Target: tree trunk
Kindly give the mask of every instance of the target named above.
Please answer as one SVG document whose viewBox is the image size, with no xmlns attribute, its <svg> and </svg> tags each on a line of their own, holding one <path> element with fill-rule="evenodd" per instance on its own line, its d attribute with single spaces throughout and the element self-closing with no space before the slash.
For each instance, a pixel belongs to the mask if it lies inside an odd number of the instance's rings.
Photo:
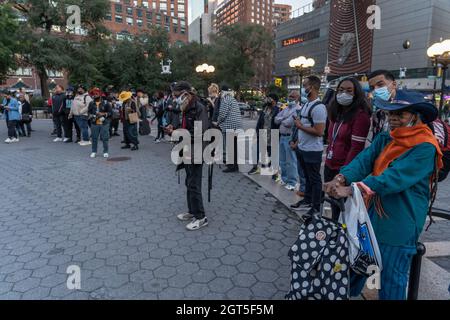
<svg viewBox="0 0 450 320">
<path fill-rule="evenodd" d="M 48 76 L 46 71 L 45 68 L 41 67 L 36 67 L 37 73 L 40 79 L 41 91 L 43 98 L 48 99 L 50 96 L 48 85 Z"/>
</svg>

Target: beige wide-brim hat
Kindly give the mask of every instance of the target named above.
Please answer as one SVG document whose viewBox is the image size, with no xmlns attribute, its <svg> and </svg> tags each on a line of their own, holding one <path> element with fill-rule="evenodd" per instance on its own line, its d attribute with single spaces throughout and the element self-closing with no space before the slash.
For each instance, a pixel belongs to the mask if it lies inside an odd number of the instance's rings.
<svg viewBox="0 0 450 320">
<path fill-rule="evenodd" d="M 119 99 L 122 103 L 123 102 L 131 98 L 132 96 L 132 92 L 126 91 L 122 91 L 119 96 Z"/>
</svg>

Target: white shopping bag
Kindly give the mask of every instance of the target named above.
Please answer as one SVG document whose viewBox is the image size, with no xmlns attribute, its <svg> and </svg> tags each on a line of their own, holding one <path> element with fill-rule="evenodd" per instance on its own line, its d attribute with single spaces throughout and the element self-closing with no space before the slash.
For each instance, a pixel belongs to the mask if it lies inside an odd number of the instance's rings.
<svg viewBox="0 0 450 320">
<path fill-rule="evenodd" d="M 346 200 L 345 207 L 345 212 L 341 212 L 339 222 L 346 225 L 347 235 L 349 242 L 349 249 L 350 261 L 352 268 L 356 273 L 370 276 L 369 266 L 376 265 L 381 273 L 382 267 L 381 254 L 379 248 L 363 198 L 361 192 L 355 183 L 352 183 L 353 195 Z"/>
</svg>

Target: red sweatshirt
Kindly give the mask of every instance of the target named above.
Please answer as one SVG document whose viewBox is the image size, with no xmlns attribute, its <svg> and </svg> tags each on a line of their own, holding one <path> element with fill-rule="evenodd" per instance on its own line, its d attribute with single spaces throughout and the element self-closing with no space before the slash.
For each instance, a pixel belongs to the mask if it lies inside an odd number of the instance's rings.
<svg viewBox="0 0 450 320">
<path fill-rule="evenodd" d="M 366 140 L 370 129 L 370 117 L 368 113 L 360 109 L 352 120 L 347 123 L 335 122 L 329 120 L 328 137 L 328 144 L 326 162 L 326 166 L 333 170 L 338 170 L 343 166 L 349 163 L 364 149 Z M 327 158 L 332 150 L 332 159 Z M 335 139 L 333 144 L 333 136 L 336 135 Z"/>
</svg>

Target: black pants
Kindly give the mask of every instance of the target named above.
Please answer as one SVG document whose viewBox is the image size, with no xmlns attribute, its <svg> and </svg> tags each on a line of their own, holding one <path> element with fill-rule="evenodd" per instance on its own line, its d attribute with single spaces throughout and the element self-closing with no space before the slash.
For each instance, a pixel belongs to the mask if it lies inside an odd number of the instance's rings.
<svg viewBox="0 0 450 320">
<path fill-rule="evenodd" d="M 10 120 L 12 121 L 7 121 L 8 135 L 9 138 L 17 138 L 16 128 L 18 121 L 16 120 Z"/>
<path fill-rule="evenodd" d="M 187 201 L 189 213 L 191 213 L 197 219 L 202 219 L 205 217 L 205 213 L 203 205 L 202 192 L 202 174 L 203 164 L 185 164 L 186 178 L 185 183 L 187 190 Z"/>
<path fill-rule="evenodd" d="M 299 161 L 302 167 L 305 174 L 306 184 L 304 201 L 310 202 L 313 208 L 320 211 L 320 207 L 322 195 L 322 182 L 320 170 L 321 168 L 321 162 L 322 152 L 307 152 L 300 150 L 297 156 L 300 156 Z"/>
<path fill-rule="evenodd" d="M 111 137 L 114 134 L 112 133 L 117 133 L 117 132 L 119 128 L 119 123 L 120 119 L 119 119 L 115 118 L 117 119 L 112 119 L 111 122 L 109 132 Z"/>
<path fill-rule="evenodd" d="M 127 121 L 124 121 L 123 124 L 124 140 L 126 145 L 128 145 L 132 144 L 137 146 L 139 143 L 138 139 L 137 124 L 131 124 Z"/>
<path fill-rule="evenodd" d="M 64 128 L 65 134 L 65 138 L 67 138 L 72 139 L 73 135 L 73 127 L 75 127 L 77 140 L 81 140 L 81 132 L 80 128 L 73 117 L 69 119 L 67 114 L 65 117 L 65 124 Z"/>
<path fill-rule="evenodd" d="M 58 138 L 62 138 L 63 132 L 63 127 L 65 123 L 64 117 L 66 116 L 62 115 L 55 115 L 54 113 L 53 118 L 53 119 L 56 129 L 56 133 Z"/>
<path fill-rule="evenodd" d="M 30 136 L 31 134 L 31 120 L 20 120 L 19 124 L 23 135 L 25 136 L 26 135 Z M 26 131 L 25 129 L 26 127 Z"/>
<path fill-rule="evenodd" d="M 325 164 L 324 173 L 324 183 L 329 182 L 333 180 L 335 176 L 339 174 L 339 170 L 335 170 L 331 169 L 326 165 Z M 337 220 L 339 219 L 340 211 L 339 207 L 334 205 L 331 205 L 332 214 L 332 218 L 333 220 Z"/>
<path fill-rule="evenodd" d="M 162 118 L 157 118 L 158 128 L 158 133 L 156 139 L 164 139 L 165 133 L 164 134 L 163 122 Z"/>
<path fill-rule="evenodd" d="M 226 132 L 222 132 L 224 141 L 223 158 L 223 159 L 227 166 L 228 167 L 238 168 L 238 140 L 237 142 L 238 137 L 234 135 L 232 141 L 228 141 L 226 140 L 227 138 Z M 232 163 L 228 163 L 227 160 L 227 144 L 229 143 L 233 143 L 234 154 L 233 157 Z M 259 149 L 257 152 L 259 153 Z"/>
</svg>

